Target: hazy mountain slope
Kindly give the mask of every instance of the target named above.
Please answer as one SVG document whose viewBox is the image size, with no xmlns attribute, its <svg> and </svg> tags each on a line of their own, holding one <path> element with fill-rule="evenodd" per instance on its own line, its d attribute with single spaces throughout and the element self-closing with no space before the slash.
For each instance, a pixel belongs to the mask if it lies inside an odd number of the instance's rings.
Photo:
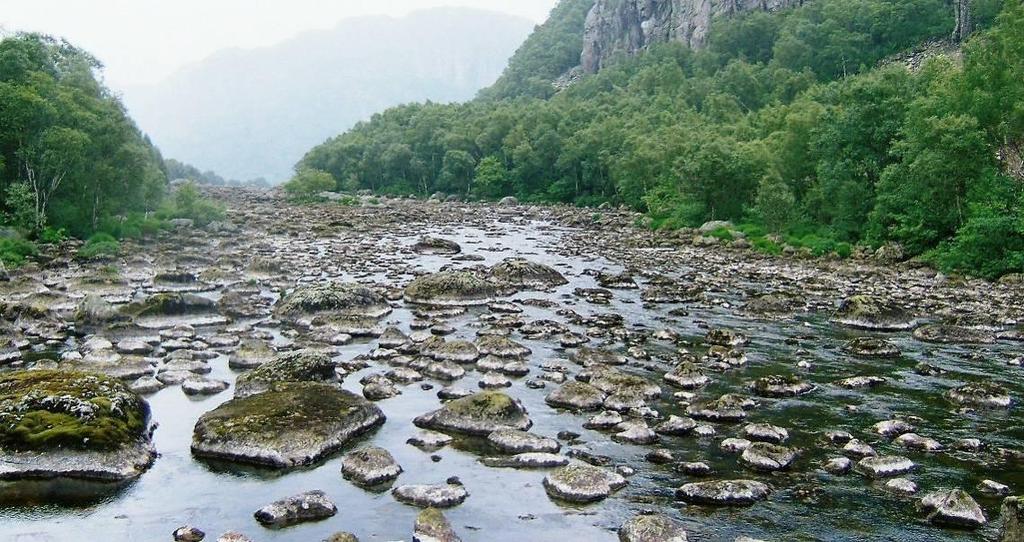
<svg viewBox="0 0 1024 542">
<path fill-rule="evenodd" d="M 345 20 L 333 30 L 306 33 L 277 46 L 252 50 L 227 50 L 184 69 L 157 86 L 127 89 L 124 97 L 130 111 L 166 156 L 174 157 L 231 178 L 243 179 L 264 176 L 273 181 L 287 178 L 293 165 L 308 148 L 381 110 L 404 102 L 430 100 L 443 102 L 469 99 L 480 89 L 494 83 L 509 58 L 534 27 L 530 21 L 513 16 L 477 10 L 452 8 L 418 12 L 403 18 L 368 17 Z"/>
</svg>

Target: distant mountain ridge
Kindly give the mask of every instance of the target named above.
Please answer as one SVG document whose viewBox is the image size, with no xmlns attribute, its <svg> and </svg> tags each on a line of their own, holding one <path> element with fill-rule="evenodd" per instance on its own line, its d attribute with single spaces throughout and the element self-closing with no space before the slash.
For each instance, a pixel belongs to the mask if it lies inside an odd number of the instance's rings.
<svg viewBox="0 0 1024 542">
<path fill-rule="evenodd" d="M 531 21 L 510 15 L 467 8 L 441 8 L 416 12 L 401 18 L 376 16 L 347 19 L 331 30 L 308 32 L 275 46 L 250 50 L 225 50 L 183 69 L 158 85 L 125 89 L 124 101 L 137 121 L 166 156 L 172 157 L 238 180 L 265 177 L 272 181 L 285 180 L 306 149 L 389 107 L 413 101 L 464 101 L 495 81 L 513 53 L 535 26 Z"/>
</svg>

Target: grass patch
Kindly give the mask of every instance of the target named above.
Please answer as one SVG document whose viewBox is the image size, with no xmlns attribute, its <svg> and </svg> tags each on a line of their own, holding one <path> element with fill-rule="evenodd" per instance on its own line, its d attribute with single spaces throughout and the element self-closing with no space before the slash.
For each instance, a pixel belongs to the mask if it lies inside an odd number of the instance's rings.
<svg viewBox="0 0 1024 542">
<path fill-rule="evenodd" d="M 110 234 L 101 232 L 95 234 L 89 238 L 83 246 L 79 249 L 77 254 L 79 258 L 87 260 L 117 257 L 120 252 L 121 247 L 119 241 Z"/>
<path fill-rule="evenodd" d="M 38 251 L 35 244 L 27 240 L 14 238 L 0 238 L 0 261 L 4 266 L 11 267 L 17 267 L 25 263 L 27 258 L 36 255 Z"/>
</svg>

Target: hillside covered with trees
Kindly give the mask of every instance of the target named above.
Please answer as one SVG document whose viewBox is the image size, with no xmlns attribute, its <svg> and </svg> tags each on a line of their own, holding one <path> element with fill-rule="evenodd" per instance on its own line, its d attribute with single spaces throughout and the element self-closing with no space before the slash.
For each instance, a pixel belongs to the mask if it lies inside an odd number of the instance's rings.
<svg viewBox="0 0 1024 542">
<path fill-rule="evenodd" d="M 707 48 L 697 51 L 672 43 L 655 46 L 557 92 L 550 81 L 578 62 L 579 37 L 590 0 L 564 0 L 515 55 L 501 80 L 472 102 L 457 105 L 415 104 L 390 109 L 311 150 L 296 168 L 329 172 L 341 190 L 369 189 L 384 193 L 425 195 L 438 191 L 488 199 L 512 195 L 524 200 L 584 205 L 623 204 L 648 213 L 652 227 L 685 227 L 716 219 L 736 221 L 762 251 L 778 252 L 783 244 L 807 247 L 817 253 L 849 254 L 852 245 L 900 244 L 908 256 L 921 255 L 941 267 L 994 277 L 1024 268 L 1024 210 L 1021 153 L 1024 137 L 1024 8 L 1018 0 L 975 0 L 970 6 L 975 32 L 957 48 L 945 47 L 957 24 L 954 7 L 946 0 L 813 0 L 793 9 L 715 19 Z M 902 59 L 884 60 L 927 43 L 945 51 L 911 67 Z"/>
</svg>

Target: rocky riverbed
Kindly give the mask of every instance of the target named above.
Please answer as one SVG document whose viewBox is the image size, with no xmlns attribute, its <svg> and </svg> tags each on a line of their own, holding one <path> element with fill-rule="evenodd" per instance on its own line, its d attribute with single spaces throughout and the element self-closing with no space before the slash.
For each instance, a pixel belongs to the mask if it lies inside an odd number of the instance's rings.
<svg viewBox="0 0 1024 542">
<path fill-rule="evenodd" d="M 768 257 L 689 232 L 651 232 L 635 227 L 638 217 L 625 211 L 362 198 L 360 204 L 290 205 L 273 192 L 226 190 L 210 193 L 228 206 L 227 220 L 201 228 L 185 223 L 144 242 L 126 244 L 121 258 L 82 262 L 70 245 L 12 273 L 0 288 L 0 526 L 12 540 L 354 540 L 463 540 L 467 541 L 1022 540 L 1019 495 L 1024 489 L 1024 431 L 1019 406 L 1024 394 L 1024 285 L 1011 279 L 996 284 L 945 276 L 918 265 Z"/>
</svg>

